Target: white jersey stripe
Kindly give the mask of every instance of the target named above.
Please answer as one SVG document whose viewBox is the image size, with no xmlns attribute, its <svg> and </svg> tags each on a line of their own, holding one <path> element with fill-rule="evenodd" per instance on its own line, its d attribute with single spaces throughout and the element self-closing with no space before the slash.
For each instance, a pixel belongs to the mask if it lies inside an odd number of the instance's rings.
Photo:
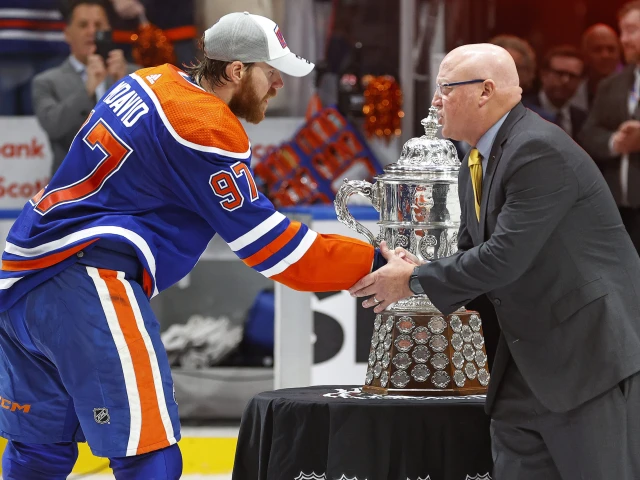
<svg viewBox="0 0 640 480">
<path fill-rule="evenodd" d="M 265 220 L 248 232 L 228 244 L 232 251 L 236 252 L 249 245 L 259 239 L 278 225 L 287 217 L 279 212 L 274 212 L 270 217 Z"/>
<path fill-rule="evenodd" d="M 309 229 L 296 249 L 292 252 L 289 255 L 272 267 L 261 272 L 266 277 L 270 277 L 281 273 L 287 269 L 290 265 L 294 264 L 303 257 L 303 256 L 309 249 L 317 237 L 317 233 L 314 231 Z"/>
<path fill-rule="evenodd" d="M 132 308 L 136 323 L 145 344 L 146 349 L 148 353 L 154 382 L 156 396 L 160 414 L 168 440 L 170 445 L 176 443 L 174 433 L 165 398 L 159 364 L 153 344 L 145 326 L 143 316 L 132 288 L 129 282 L 120 274 L 123 272 L 118 272 L 118 278 L 124 286 L 130 304 Z"/>
<path fill-rule="evenodd" d="M 143 237 L 132 231 L 121 227 L 111 226 L 100 226 L 81 230 L 60 239 L 31 248 L 23 248 L 6 241 L 5 251 L 7 253 L 24 257 L 34 257 L 50 253 L 68 246 L 85 239 L 98 237 L 105 234 L 114 234 L 128 239 L 141 251 L 149 267 L 149 271 L 154 283 L 154 288 L 153 297 L 158 293 L 156 282 L 156 262 L 150 248 Z"/>
<path fill-rule="evenodd" d="M 24 277 L 14 277 L 16 278 L 12 278 L 0 279 L 0 290 L 9 289 L 11 286 Z"/>
<path fill-rule="evenodd" d="M 228 151 L 216 147 L 204 146 L 191 142 L 181 137 L 175 130 L 167 118 L 157 97 L 151 88 L 146 83 L 143 79 L 133 72 L 130 76 L 138 82 L 139 84 L 145 91 L 153 102 L 159 115 L 165 126 L 169 132 L 177 142 L 191 149 L 199 151 L 223 155 L 234 159 L 247 160 L 251 155 L 251 144 L 246 152 L 241 153 Z"/>
<path fill-rule="evenodd" d="M 142 424 L 142 415 L 140 397 L 137 387 L 136 377 L 132 358 L 117 317 L 108 288 L 105 281 L 101 278 L 96 268 L 87 266 L 86 268 L 89 275 L 93 280 L 96 287 L 101 304 L 120 359 L 123 371 L 130 413 L 130 430 L 126 453 L 126 456 L 136 455 L 139 442 Z M 118 272 L 118 278 L 124 277 L 123 272 Z"/>
<path fill-rule="evenodd" d="M 0 30 L 0 40 L 27 40 L 50 41 L 57 41 L 61 42 L 65 40 L 64 33 L 59 31 L 39 31 L 17 30 Z"/>
<path fill-rule="evenodd" d="M 7 8 L 0 8 L 0 18 L 13 18 L 26 19 L 49 20 L 62 20 L 63 18 L 61 12 L 55 9 L 29 9 Z"/>
</svg>

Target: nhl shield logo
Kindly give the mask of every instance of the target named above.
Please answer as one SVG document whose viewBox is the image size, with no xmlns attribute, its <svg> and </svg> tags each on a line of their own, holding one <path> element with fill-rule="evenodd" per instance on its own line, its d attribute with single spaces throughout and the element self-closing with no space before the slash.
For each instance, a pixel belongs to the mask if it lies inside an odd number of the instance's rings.
<svg viewBox="0 0 640 480">
<path fill-rule="evenodd" d="M 95 408 L 93 409 L 94 419 L 98 424 L 109 424 L 110 422 L 110 416 L 107 408 L 103 407 L 104 408 Z"/>
<path fill-rule="evenodd" d="M 482 475 L 481 474 L 477 474 L 474 476 L 467 475 L 465 480 L 492 480 L 490 475 L 491 474 L 487 473 Z"/>
</svg>

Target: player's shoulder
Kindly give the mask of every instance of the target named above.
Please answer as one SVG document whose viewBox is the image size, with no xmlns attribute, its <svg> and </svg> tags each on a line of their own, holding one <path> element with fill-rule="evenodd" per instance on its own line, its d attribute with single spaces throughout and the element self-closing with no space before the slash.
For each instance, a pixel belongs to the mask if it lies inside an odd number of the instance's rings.
<svg viewBox="0 0 640 480">
<path fill-rule="evenodd" d="M 222 100 L 204 90 L 193 82 L 187 74 L 171 65 L 167 64 L 135 71 L 134 77 L 151 97 L 166 127 L 178 142 L 190 148 L 224 154 L 248 155 L 250 146 L 248 137 L 241 123 Z"/>
</svg>

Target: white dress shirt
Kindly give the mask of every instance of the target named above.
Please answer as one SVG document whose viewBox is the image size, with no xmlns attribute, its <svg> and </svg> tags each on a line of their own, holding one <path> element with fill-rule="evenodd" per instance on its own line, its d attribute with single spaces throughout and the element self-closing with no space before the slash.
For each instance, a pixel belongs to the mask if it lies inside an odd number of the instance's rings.
<svg viewBox="0 0 640 480">
<path fill-rule="evenodd" d="M 621 206 L 629 206 L 628 199 L 628 181 L 629 159 L 629 155 L 622 155 L 621 159 L 620 172 L 621 196 Z M 630 115 L 632 116 L 638 104 L 638 100 L 640 99 L 640 70 L 636 69 L 634 72 L 635 76 L 634 84 L 633 88 L 628 97 L 628 110 Z M 612 140 L 610 140 L 610 150 L 612 146 Z"/>
<path fill-rule="evenodd" d="M 510 112 L 510 111 L 504 115 L 490 128 L 482 136 L 479 140 L 476 147 L 481 156 L 481 160 L 483 175 L 483 181 L 486 174 L 488 164 L 488 160 L 497 134 Z"/>
</svg>

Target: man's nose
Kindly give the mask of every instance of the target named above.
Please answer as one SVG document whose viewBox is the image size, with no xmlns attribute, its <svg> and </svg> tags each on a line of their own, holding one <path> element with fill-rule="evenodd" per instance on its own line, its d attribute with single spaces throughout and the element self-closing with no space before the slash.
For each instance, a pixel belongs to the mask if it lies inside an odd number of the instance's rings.
<svg viewBox="0 0 640 480">
<path fill-rule="evenodd" d="M 278 89 L 282 88 L 284 86 L 284 82 L 281 74 L 279 73 L 281 72 L 277 72 L 277 78 L 273 80 L 272 86 L 273 88 Z"/>
<path fill-rule="evenodd" d="M 87 35 L 93 39 L 94 39 L 98 30 L 97 26 L 93 24 L 89 24 L 87 27 Z"/>
</svg>

